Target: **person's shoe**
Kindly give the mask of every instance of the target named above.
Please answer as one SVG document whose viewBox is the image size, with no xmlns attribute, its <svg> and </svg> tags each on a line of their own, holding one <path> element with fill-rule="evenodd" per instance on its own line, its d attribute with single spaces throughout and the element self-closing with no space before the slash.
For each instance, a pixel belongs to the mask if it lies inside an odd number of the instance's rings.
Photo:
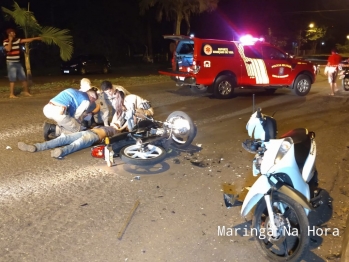
<svg viewBox="0 0 349 262">
<path fill-rule="evenodd" d="M 43 129 L 43 133 L 44 139 L 45 141 L 49 141 L 50 139 L 49 135 L 53 133 L 54 136 L 56 132 L 56 126 L 55 124 L 51 124 L 46 122 L 44 122 Z"/>
<path fill-rule="evenodd" d="M 18 142 L 18 148 L 23 151 L 32 152 L 34 152 L 38 149 L 33 145 L 29 145 L 23 142 Z"/>
<path fill-rule="evenodd" d="M 28 92 L 22 92 L 23 95 L 29 97 L 33 96 Z"/>
<path fill-rule="evenodd" d="M 55 149 L 51 151 L 51 157 L 56 158 L 60 158 L 63 152 L 62 153 L 62 149 L 58 148 Z"/>
<path fill-rule="evenodd" d="M 14 99 L 18 98 L 18 97 L 14 95 L 10 95 L 9 97 L 10 99 Z"/>
</svg>

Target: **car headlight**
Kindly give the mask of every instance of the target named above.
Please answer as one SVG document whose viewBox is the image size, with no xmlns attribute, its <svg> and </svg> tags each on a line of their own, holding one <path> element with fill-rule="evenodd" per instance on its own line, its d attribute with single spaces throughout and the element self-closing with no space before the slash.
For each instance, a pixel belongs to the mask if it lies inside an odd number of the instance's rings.
<svg viewBox="0 0 349 262">
<path fill-rule="evenodd" d="M 280 147 L 276 155 L 274 162 L 276 164 L 281 160 L 290 149 L 292 146 L 293 142 L 292 138 L 288 137 L 287 138 L 286 137 L 280 146 Z"/>
</svg>

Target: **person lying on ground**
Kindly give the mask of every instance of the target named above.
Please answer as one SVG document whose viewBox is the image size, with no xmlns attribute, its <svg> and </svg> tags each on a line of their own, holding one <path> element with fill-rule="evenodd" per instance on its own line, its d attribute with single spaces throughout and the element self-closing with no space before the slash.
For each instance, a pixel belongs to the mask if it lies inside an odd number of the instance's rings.
<svg viewBox="0 0 349 262">
<path fill-rule="evenodd" d="M 23 151 L 32 152 L 36 152 L 51 149 L 55 149 L 51 151 L 51 157 L 56 158 L 62 158 L 67 155 L 82 149 L 87 148 L 95 144 L 102 143 L 106 137 L 112 137 L 119 132 L 113 127 L 98 126 L 88 130 L 65 135 L 63 134 L 56 138 L 45 142 L 33 144 L 33 145 L 22 142 L 18 142 L 18 148 Z"/>
</svg>

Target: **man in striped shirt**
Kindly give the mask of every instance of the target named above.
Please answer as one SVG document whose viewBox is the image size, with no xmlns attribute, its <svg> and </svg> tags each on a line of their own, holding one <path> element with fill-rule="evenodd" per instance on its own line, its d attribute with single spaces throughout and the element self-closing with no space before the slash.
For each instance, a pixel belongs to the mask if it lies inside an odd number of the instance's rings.
<svg viewBox="0 0 349 262">
<path fill-rule="evenodd" d="M 14 93 L 14 89 L 15 81 L 18 80 L 22 81 L 23 89 L 23 95 L 28 96 L 32 96 L 30 95 L 26 79 L 26 75 L 24 71 L 23 67 L 20 61 L 20 43 L 27 43 L 31 42 L 35 40 L 41 40 L 41 37 L 28 38 L 24 39 L 16 38 L 16 32 L 12 29 L 7 29 L 6 32 L 9 38 L 3 41 L 3 45 L 7 53 L 6 57 L 8 76 L 10 83 L 10 98 L 18 98 Z"/>
</svg>

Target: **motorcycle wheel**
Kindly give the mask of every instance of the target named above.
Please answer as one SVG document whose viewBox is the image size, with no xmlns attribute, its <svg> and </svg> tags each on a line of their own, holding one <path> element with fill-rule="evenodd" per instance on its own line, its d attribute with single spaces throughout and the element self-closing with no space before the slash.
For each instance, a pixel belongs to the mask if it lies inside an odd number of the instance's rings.
<svg viewBox="0 0 349 262">
<path fill-rule="evenodd" d="M 119 154 L 121 158 L 122 161 L 126 163 L 135 165 L 144 166 L 153 165 L 161 162 L 165 159 L 166 155 L 166 150 L 162 147 L 149 144 L 143 148 L 139 145 L 135 144 L 134 145 L 130 145 L 125 147 L 121 149 Z"/>
<path fill-rule="evenodd" d="M 184 128 L 180 133 L 174 132 L 172 132 L 171 137 L 171 141 L 172 139 L 170 146 L 175 147 L 173 148 L 183 149 L 189 146 L 192 142 L 196 135 L 197 131 L 197 129 L 190 117 L 185 113 L 181 111 L 174 111 L 167 117 L 166 122 L 168 122 L 173 123 L 175 120 L 179 118 L 188 121 L 188 128 Z"/>
<path fill-rule="evenodd" d="M 342 87 L 344 91 L 349 91 L 349 77 L 346 77 L 342 79 Z"/>
<path fill-rule="evenodd" d="M 256 208 L 253 218 L 251 231 L 256 241 L 256 246 L 269 261 L 300 261 L 308 249 L 309 243 L 309 238 L 308 234 L 309 222 L 303 207 L 291 198 L 276 191 L 272 196 L 272 207 L 274 212 L 274 219 L 277 226 L 277 230 L 279 234 L 276 239 L 267 232 L 271 232 L 270 223 L 268 212 L 264 198 L 259 201 Z"/>
</svg>

